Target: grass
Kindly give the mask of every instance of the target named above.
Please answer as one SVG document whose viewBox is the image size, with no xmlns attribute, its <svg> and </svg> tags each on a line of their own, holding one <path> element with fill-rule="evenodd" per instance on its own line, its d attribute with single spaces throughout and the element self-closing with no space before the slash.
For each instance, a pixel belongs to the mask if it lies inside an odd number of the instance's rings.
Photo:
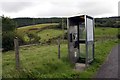
<svg viewBox="0 0 120 80">
<path fill-rule="evenodd" d="M 26 47 L 21 47 L 20 50 L 20 67 L 21 67 L 19 71 L 18 72 L 15 68 L 15 58 L 14 51 L 10 51 L 6 52 L 3 53 L 2 58 L 3 66 L 2 64 L 3 70 L 3 78 L 40 78 L 91 78 L 95 75 L 97 71 L 104 61 L 114 45 L 115 45 L 119 42 L 118 41 L 116 37 L 117 33 L 117 28 L 96 28 L 95 31 L 95 38 L 97 38 L 97 40 L 95 43 L 95 59 L 94 61 L 85 71 L 81 72 L 76 71 L 72 68 L 74 68 L 74 65 L 69 63 L 68 56 L 67 44 L 66 43 L 62 44 L 61 42 L 61 59 L 58 59 L 57 50 L 58 52 L 57 44 L 43 45 L 32 46 Z M 52 36 L 53 37 L 57 36 L 62 34 L 62 32 L 58 30 L 48 29 L 45 30 L 40 32 L 39 33 L 40 37 L 41 35 L 42 40 L 47 40 L 46 37 L 48 33 L 49 35 L 48 38 L 49 40 Z M 113 36 L 114 38 L 110 39 L 112 38 L 104 39 L 104 38 L 102 34 L 103 32 L 105 37 L 110 35 L 110 37 Z M 51 36 L 50 38 L 49 36 Z"/>
<path fill-rule="evenodd" d="M 84 78 L 90 78 L 95 77 L 95 75 L 99 68 L 105 60 L 107 56 L 110 52 L 113 46 L 117 44 L 118 42 L 118 40 L 109 40 L 111 41 L 97 42 L 96 41 L 95 48 L 95 58 L 94 62 L 90 65 L 88 69 L 85 69 L 87 70 L 82 73 L 80 73 L 81 77 Z"/>
<path fill-rule="evenodd" d="M 45 24 L 40 24 L 29 26 L 28 26 L 17 28 L 17 34 L 24 36 L 25 36 L 26 33 L 30 32 L 34 32 L 35 33 L 45 28 L 50 28 L 55 27 L 59 24 L 57 23 L 47 23 Z"/>
<path fill-rule="evenodd" d="M 95 39 L 97 40 L 104 39 L 102 40 L 106 39 L 105 40 L 107 39 L 116 38 L 118 33 L 118 28 L 102 28 L 98 27 L 96 28 L 95 29 Z"/>
<path fill-rule="evenodd" d="M 17 31 L 18 38 L 21 38 L 26 44 L 30 43 L 30 38 L 28 37 L 28 33 L 32 33 L 33 35 L 33 33 L 38 37 L 40 37 L 39 42 L 44 43 L 51 40 L 52 39 L 54 39 L 62 35 L 63 35 L 63 31 L 59 29 L 57 29 L 58 23 L 54 23 L 50 24 L 42 24 L 29 26 L 18 28 Z"/>
<path fill-rule="evenodd" d="M 42 46 L 38 46 L 24 47 L 20 49 L 20 61 L 21 69 L 18 73 L 18 71 L 16 71 L 15 66 L 14 51 L 10 51 L 3 54 L 3 77 L 6 78 L 14 78 L 12 77 L 19 78 L 21 77 L 28 78 L 28 76 L 32 78 L 47 78 L 45 77 L 52 78 L 65 78 L 65 77 L 69 78 L 74 77 L 85 78 L 89 78 L 93 76 L 99 68 L 100 66 L 103 62 L 113 46 L 113 45 L 117 44 L 117 41 L 106 41 L 103 43 L 97 43 L 95 47 L 95 60 L 90 66 L 90 67 L 83 72 L 78 72 L 73 70 L 73 65 L 70 64 L 67 57 L 67 44 L 62 44 L 61 47 L 61 59 L 58 59 L 57 52 L 57 45 Z M 24 73 L 25 75 L 22 74 Z"/>
<path fill-rule="evenodd" d="M 35 29 L 33 28 L 40 29 L 45 27 L 49 27 L 56 26 L 59 24 L 57 23 L 48 23 L 44 24 L 39 24 L 30 26 L 26 26 L 18 28 L 18 31 L 26 31 L 30 29 Z"/>
<path fill-rule="evenodd" d="M 38 33 L 38 34 L 41 38 L 41 42 L 48 41 L 50 39 L 56 38 L 57 37 L 63 35 L 63 31 L 55 29 L 47 29 L 45 30 Z"/>
<path fill-rule="evenodd" d="M 35 72 L 40 73 L 40 74 L 34 76 L 41 76 L 42 73 L 42 75 L 54 73 L 63 73 L 65 70 L 65 72 L 67 71 L 71 71 L 72 67 L 71 66 L 68 62 L 67 57 L 67 45 L 65 44 L 60 45 L 63 47 L 61 47 L 62 51 L 61 53 L 61 57 L 60 61 L 57 57 L 57 45 L 41 46 L 40 46 L 24 47 L 20 49 L 20 51 L 21 55 L 20 53 L 21 61 L 21 67 L 24 67 L 21 69 L 26 69 L 27 71 L 31 71 L 33 75 L 34 74 L 37 73 Z M 3 75 L 6 75 L 3 77 L 7 76 L 5 77 L 11 77 L 9 76 L 13 77 L 13 73 L 15 77 L 19 74 L 17 74 L 16 73 L 14 74 L 15 69 L 14 63 L 15 65 L 14 59 L 14 55 L 13 53 L 15 52 L 11 51 L 11 53 L 8 52 L 4 53 L 3 58 L 3 71 L 4 69 Z M 11 72 L 9 74 L 8 68 L 9 68 Z M 8 75 L 5 74 L 7 73 Z M 21 75 L 20 73 L 19 75 Z M 26 54 L 27 53 L 29 54 Z"/>
</svg>

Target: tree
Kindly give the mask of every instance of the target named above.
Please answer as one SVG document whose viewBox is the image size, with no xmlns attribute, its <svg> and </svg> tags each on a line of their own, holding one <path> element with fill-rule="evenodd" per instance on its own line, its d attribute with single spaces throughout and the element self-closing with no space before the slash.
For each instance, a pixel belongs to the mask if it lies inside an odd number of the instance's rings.
<svg viewBox="0 0 120 80">
<path fill-rule="evenodd" d="M 3 51 L 7 51 L 13 49 L 14 49 L 14 43 L 15 31 L 16 27 L 14 26 L 16 26 L 15 22 L 10 19 L 10 18 L 2 16 L 2 45 Z"/>
</svg>

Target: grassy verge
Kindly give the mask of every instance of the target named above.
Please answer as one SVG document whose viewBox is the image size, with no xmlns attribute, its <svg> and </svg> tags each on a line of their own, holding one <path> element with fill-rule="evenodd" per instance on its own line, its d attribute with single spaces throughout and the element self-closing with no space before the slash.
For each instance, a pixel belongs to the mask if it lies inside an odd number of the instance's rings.
<svg viewBox="0 0 120 80">
<path fill-rule="evenodd" d="M 70 64 L 67 55 L 68 57 L 68 48 L 66 42 L 61 44 L 61 59 L 58 59 L 57 50 L 58 52 L 57 44 L 53 43 L 55 44 L 46 45 L 48 44 L 42 45 L 33 46 L 25 47 L 21 47 L 20 50 L 20 69 L 18 72 L 15 68 L 15 58 L 14 51 L 3 52 L 2 59 L 3 74 L 3 78 L 41 78 L 93 78 L 97 71 L 105 60 L 107 56 L 111 50 L 114 45 L 118 44 L 118 41 L 116 36 L 118 33 L 117 28 L 96 28 L 95 31 L 95 39 L 97 39 L 95 43 L 95 59 L 93 63 L 84 71 L 83 72 L 79 72 L 74 70 L 74 65 Z M 52 38 L 56 37 L 62 34 L 62 31 L 53 29 L 48 29 L 38 32 L 39 36 L 41 36 L 41 40 L 48 40 Z M 103 37 L 105 36 L 108 36 L 108 38 Z M 81 47 L 82 49 L 84 48 L 82 47 Z M 111 37 L 112 35 L 112 39 Z M 102 34 L 103 33 L 105 34 Z"/>
<path fill-rule="evenodd" d="M 20 51 L 21 67 L 20 71 L 16 71 L 15 66 L 14 52 L 12 51 L 7 52 L 3 54 L 3 78 L 14 78 L 12 77 L 19 78 L 52 78 L 88 78 L 93 77 L 96 72 L 99 68 L 100 66 L 104 61 L 106 57 L 109 53 L 112 47 L 116 44 L 117 44 L 117 41 L 106 41 L 103 43 L 97 43 L 96 41 L 95 52 L 95 61 L 90 65 L 88 69 L 87 69 L 83 72 L 78 72 L 73 70 L 73 65 L 70 64 L 67 57 L 67 44 L 62 44 L 61 47 L 61 59 L 58 59 L 57 56 L 57 45 L 42 46 L 38 46 L 24 47 L 20 49 Z"/>
<path fill-rule="evenodd" d="M 95 77 L 95 75 L 98 70 L 103 63 L 110 52 L 113 47 L 114 46 L 118 44 L 118 40 L 110 40 L 108 41 L 100 42 L 96 42 L 95 47 L 95 58 L 94 62 L 90 65 L 88 69 L 87 69 L 82 73 L 80 73 L 82 79 L 83 78 L 90 78 Z"/>
</svg>

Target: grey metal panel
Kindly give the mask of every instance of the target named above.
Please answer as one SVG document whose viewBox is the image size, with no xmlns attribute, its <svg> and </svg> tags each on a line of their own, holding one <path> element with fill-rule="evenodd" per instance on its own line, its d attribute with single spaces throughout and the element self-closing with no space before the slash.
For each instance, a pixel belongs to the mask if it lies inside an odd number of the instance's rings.
<svg viewBox="0 0 120 80">
<path fill-rule="evenodd" d="M 78 58 L 78 53 L 79 55 L 78 50 L 77 46 L 76 48 L 74 48 L 75 42 L 75 40 L 76 42 L 78 37 L 77 32 L 77 26 L 70 26 L 69 29 L 69 33 L 72 34 L 72 42 L 69 42 L 69 44 L 70 48 L 69 46 L 70 52 L 70 58 L 72 62 L 76 62 Z"/>
<path fill-rule="evenodd" d="M 85 21 L 86 34 L 86 44 L 85 42 L 86 46 L 86 57 L 85 60 L 86 58 L 85 64 L 87 68 L 88 62 L 88 48 L 87 44 L 88 46 L 87 39 L 87 19 L 86 18 L 87 18 L 85 14 Z"/>
<path fill-rule="evenodd" d="M 69 19 L 67 17 L 67 26 L 68 38 L 68 57 L 70 61 L 70 46 L 69 43 L 70 45 L 70 41 L 69 30 Z"/>
<path fill-rule="evenodd" d="M 95 43 L 94 45 L 95 41 L 95 20 L 93 18 L 93 61 L 95 58 Z"/>
<path fill-rule="evenodd" d="M 68 18 L 67 22 L 68 21 L 68 24 L 67 25 L 68 25 L 68 52 L 69 52 L 69 58 L 72 63 L 75 63 L 78 60 L 79 57 L 79 50 L 78 50 L 78 47 L 75 48 L 74 46 L 76 41 L 78 40 L 78 34 L 77 34 L 78 33 L 78 29 L 77 28 L 79 27 L 77 25 L 74 25 L 74 23 L 72 23 L 69 18 Z M 72 41 L 70 40 L 72 36 Z M 71 23 L 70 22 L 71 22 Z"/>
</svg>

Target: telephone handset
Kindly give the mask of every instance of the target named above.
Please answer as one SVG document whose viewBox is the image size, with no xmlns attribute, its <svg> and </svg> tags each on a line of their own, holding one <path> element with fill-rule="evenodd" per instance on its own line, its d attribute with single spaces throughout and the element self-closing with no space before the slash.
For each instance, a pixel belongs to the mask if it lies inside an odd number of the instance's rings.
<svg viewBox="0 0 120 80">
<path fill-rule="evenodd" d="M 70 33 L 70 42 L 73 42 L 74 49 L 75 48 L 79 47 L 78 46 L 78 40 L 77 37 L 78 39 L 77 33 L 72 33 L 74 34 Z"/>
</svg>

